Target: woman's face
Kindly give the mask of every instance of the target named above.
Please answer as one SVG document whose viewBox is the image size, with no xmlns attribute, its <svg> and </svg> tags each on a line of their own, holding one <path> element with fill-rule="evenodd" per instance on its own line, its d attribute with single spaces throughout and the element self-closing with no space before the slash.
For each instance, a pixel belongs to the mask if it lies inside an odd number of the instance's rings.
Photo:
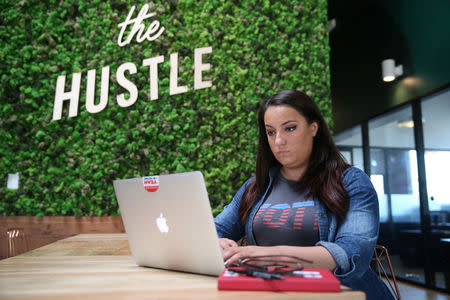
<svg viewBox="0 0 450 300">
<path fill-rule="evenodd" d="M 264 120 L 266 133 L 271 150 L 275 157 L 285 170 L 303 173 L 306 169 L 310 158 L 313 146 L 313 139 L 317 132 L 318 126 L 317 122 L 308 123 L 306 119 L 296 110 L 290 106 L 282 105 L 271 106 L 265 111 Z"/>
</svg>

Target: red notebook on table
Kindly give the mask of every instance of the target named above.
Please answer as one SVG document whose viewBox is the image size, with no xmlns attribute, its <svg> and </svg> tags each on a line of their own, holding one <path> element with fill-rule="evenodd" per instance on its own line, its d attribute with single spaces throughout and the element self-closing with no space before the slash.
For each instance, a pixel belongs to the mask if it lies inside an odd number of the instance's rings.
<svg viewBox="0 0 450 300">
<path fill-rule="evenodd" d="M 295 272 L 299 275 L 298 277 L 288 276 L 283 276 L 285 280 L 270 280 L 239 274 L 226 270 L 219 276 L 218 283 L 218 290 L 244 290 L 267 291 L 300 291 L 323 292 L 340 292 L 340 282 L 329 270 L 323 269 L 303 269 L 305 270 Z"/>
</svg>

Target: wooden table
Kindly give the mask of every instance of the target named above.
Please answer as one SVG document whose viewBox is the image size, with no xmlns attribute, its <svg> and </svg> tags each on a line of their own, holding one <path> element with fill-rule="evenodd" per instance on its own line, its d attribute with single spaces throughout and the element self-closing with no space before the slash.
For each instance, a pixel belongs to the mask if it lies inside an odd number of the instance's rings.
<svg viewBox="0 0 450 300">
<path fill-rule="evenodd" d="M 0 299 L 179 299 L 285 299 L 365 299 L 364 293 L 357 291 L 352 291 L 344 287 L 341 293 L 281 292 L 229 291 L 218 291 L 217 286 L 217 278 L 208 276 L 141 267 L 136 266 L 130 255 L 129 247 L 126 234 L 82 234 L 64 239 L 23 254 L 0 261 Z"/>
</svg>

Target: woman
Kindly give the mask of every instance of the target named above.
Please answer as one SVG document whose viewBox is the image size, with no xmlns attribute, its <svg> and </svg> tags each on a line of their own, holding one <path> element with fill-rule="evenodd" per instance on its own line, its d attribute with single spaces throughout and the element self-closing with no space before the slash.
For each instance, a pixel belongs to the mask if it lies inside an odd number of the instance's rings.
<svg viewBox="0 0 450 300">
<path fill-rule="evenodd" d="M 248 180 L 238 191 L 232 201 L 215 219 L 216 226 L 224 259 L 228 263 L 236 262 L 242 258 L 255 256 L 282 255 L 294 256 L 313 262 L 304 264 L 305 267 L 327 269 L 333 271 L 335 275 L 343 284 L 365 292 L 368 299 L 392 299 L 391 293 L 369 266 L 378 237 L 379 216 L 377 195 L 367 175 L 359 169 L 349 166 L 344 160 L 335 146 L 326 124 L 315 102 L 307 95 L 299 91 L 288 90 L 277 93 L 261 106 L 258 116 L 259 130 L 259 141 L 255 177 Z M 237 243 L 243 237 L 247 238 L 248 246 L 239 247 Z"/>
</svg>

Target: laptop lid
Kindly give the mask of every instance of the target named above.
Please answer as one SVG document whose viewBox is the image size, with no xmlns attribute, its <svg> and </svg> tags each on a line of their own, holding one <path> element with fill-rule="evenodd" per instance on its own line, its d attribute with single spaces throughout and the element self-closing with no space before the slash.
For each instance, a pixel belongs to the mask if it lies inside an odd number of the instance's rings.
<svg viewBox="0 0 450 300">
<path fill-rule="evenodd" d="M 112 181 L 118 202 L 133 258 L 138 265 L 173 270 L 219 276 L 224 269 L 224 264 L 203 176 L 200 171 L 193 172 L 145 177 Z"/>
</svg>

